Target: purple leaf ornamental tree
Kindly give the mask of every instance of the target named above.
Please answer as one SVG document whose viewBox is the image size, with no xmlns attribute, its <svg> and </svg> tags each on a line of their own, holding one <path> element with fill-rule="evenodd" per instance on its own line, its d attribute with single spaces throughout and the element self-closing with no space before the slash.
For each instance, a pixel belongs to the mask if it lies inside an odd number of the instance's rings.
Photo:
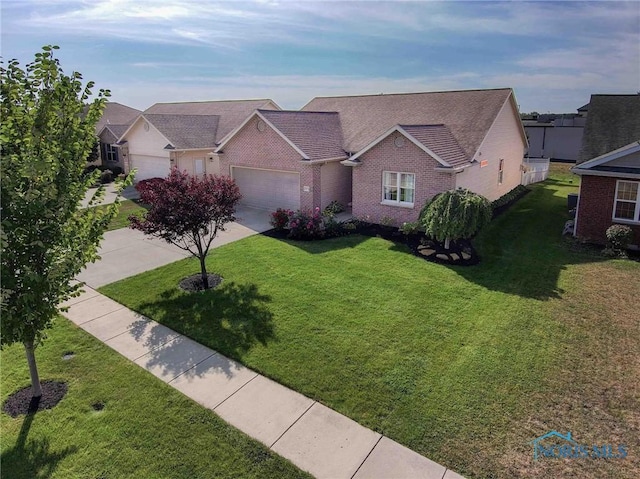
<svg viewBox="0 0 640 479">
<path fill-rule="evenodd" d="M 190 176 L 174 168 L 164 181 L 142 182 L 137 186 L 142 202 L 151 206 L 143 217 L 129 216 L 131 228 L 139 230 L 148 235 L 163 239 L 190 253 L 200 261 L 203 289 L 208 289 L 208 275 L 206 269 L 205 260 L 212 242 L 219 232 L 224 230 L 227 223 L 235 220 L 234 213 L 236 204 L 242 198 L 239 189 L 231 177 L 208 175 L 201 178 Z"/>
</svg>

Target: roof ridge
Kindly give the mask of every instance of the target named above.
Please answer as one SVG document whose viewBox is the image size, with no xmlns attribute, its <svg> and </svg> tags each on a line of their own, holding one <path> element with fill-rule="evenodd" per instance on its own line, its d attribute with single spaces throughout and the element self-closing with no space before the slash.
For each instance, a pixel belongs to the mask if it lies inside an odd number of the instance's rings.
<svg viewBox="0 0 640 479">
<path fill-rule="evenodd" d="M 218 114 L 204 114 L 182 113 L 144 113 L 141 115 L 146 117 L 153 116 L 162 116 L 185 117 L 196 117 L 200 118 L 205 117 L 218 117 L 222 116 Z"/>
<path fill-rule="evenodd" d="M 322 114 L 335 115 L 339 115 L 339 112 L 333 111 L 314 111 L 292 110 L 273 110 L 257 109 L 257 111 L 262 112 L 267 112 L 270 114 L 288 113 L 305 114 Z"/>
<path fill-rule="evenodd" d="M 447 127 L 448 128 L 446 124 L 444 123 L 435 123 L 433 124 L 398 124 L 398 126 L 403 127 L 423 127 L 436 126 L 440 126 Z"/>
<path fill-rule="evenodd" d="M 209 103 L 235 102 L 265 101 L 273 101 L 272 99 L 266 98 L 256 98 L 254 99 L 244 99 L 222 100 L 209 100 L 187 101 L 163 102 L 158 102 L 151 105 L 152 107 L 156 105 L 182 104 Z"/>
<path fill-rule="evenodd" d="M 412 95 L 434 94 L 443 93 L 456 93 L 467 92 L 490 91 L 500 91 L 513 90 L 509 87 L 502 87 L 500 88 L 486 88 L 470 89 L 448 90 L 431 91 L 411 92 L 382 93 L 374 94 L 352 95 L 317 96 L 308 102 L 305 106 L 315 99 L 320 98 L 349 98 L 370 97 L 389 96 Z"/>
</svg>

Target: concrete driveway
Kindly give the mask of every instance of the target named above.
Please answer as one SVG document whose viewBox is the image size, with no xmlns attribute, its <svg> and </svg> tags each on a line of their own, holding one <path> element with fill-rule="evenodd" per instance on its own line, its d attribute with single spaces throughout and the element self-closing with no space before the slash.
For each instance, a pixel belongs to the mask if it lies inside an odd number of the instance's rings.
<svg viewBox="0 0 640 479">
<path fill-rule="evenodd" d="M 87 266 L 76 279 L 93 288 L 98 288 L 105 285 L 176 261 L 191 255 L 187 252 L 162 240 L 148 237 L 140 232 L 127 228 L 106 232 L 99 250 L 100 260 Z M 225 231 L 218 233 L 211 246 L 213 248 L 271 229 L 269 222 L 269 211 L 246 207 L 238 207 L 236 213 L 236 222 L 228 224 Z"/>
<path fill-rule="evenodd" d="M 105 190 L 105 194 L 99 204 L 109 204 L 114 202 L 117 196 L 116 187 L 116 183 L 115 182 L 104 185 Z M 139 194 L 134 186 L 127 186 L 122 192 L 122 198 L 131 200 L 139 198 Z M 85 208 L 98 188 L 91 188 L 86 191 L 85 197 L 81 203 L 81 207 Z"/>
</svg>

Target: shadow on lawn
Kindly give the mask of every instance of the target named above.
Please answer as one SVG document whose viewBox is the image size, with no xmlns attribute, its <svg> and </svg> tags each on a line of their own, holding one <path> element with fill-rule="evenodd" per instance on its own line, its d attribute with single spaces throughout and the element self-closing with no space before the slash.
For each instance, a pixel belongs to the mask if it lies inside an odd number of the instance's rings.
<svg viewBox="0 0 640 479">
<path fill-rule="evenodd" d="M 21 478 L 30 479 L 51 477 L 57 467 L 59 462 L 69 455 L 77 452 L 78 448 L 73 446 L 58 450 L 52 451 L 48 438 L 38 438 L 27 440 L 32 423 L 37 413 L 33 412 L 26 415 L 17 439 L 15 446 L 2 452 L 0 459 L 2 466 L 2 477 Z"/>
<path fill-rule="evenodd" d="M 467 280 L 489 289 L 525 297 L 542 300 L 561 297 L 564 292 L 558 283 L 561 272 L 571 265 L 584 264 L 605 261 L 603 256 L 583 248 L 576 248 L 573 239 L 561 237 L 563 226 L 568 217 L 566 196 L 560 195 L 556 185 L 566 186 L 565 182 L 548 180 L 543 184 L 534 187 L 532 192 L 514 205 L 509 211 L 495 219 L 474 242 L 479 252 L 481 259 L 479 265 L 467 268 L 451 267 L 458 274 Z"/>
<path fill-rule="evenodd" d="M 187 294 L 176 288 L 161 293 L 160 298 L 152 303 L 140 304 L 140 311 L 146 315 L 160 320 L 162 324 L 198 342 L 232 358 L 238 359 L 256 343 L 265 344 L 274 338 L 273 316 L 266 304 L 272 300 L 269 296 L 259 293 L 256 284 L 239 284 L 232 282 L 224 282 L 215 289 L 204 292 Z M 156 347 L 168 341 L 166 329 L 159 327 L 150 327 L 146 321 L 140 321 L 130 332 L 137 339 L 146 334 L 145 345 Z M 180 346 L 189 356 L 188 360 L 195 364 L 200 361 L 201 349 L 191 343 L 186 346 L 178 341 L 173 341 L 161 349 L 162 353 L 149 360 L 168 369 L 172 366 L 170 361 L 163 361 L 163 357 L 171 357 L 171 350 Z M 229 375 L 233 375 L 233 365 L 224 363 L 217 367 Z"/>
</svg>

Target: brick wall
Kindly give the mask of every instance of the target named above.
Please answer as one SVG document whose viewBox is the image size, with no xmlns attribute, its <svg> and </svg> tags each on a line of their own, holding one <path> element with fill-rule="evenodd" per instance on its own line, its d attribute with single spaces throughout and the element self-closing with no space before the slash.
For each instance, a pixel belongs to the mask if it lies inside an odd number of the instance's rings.
<svg viewBox="0 0 640 479">
<path fill-rule="evenodd" d="M 401 134 L 397 133 L 390 135 L 360 157 L 362 164 L 353 168 L 353 213 L 357 218 L 379 223 L 385 218 L 392 218 L 395 226 L 399 226 L 404 222 L 416 221 L 426 200 L 441 192 L 454 188 L 454 175 L 433 170 L 440 164 L 406 138 L 402 147 L 395 146 L 394 139 Z M 383 171 L 391 171 L 411 173 L 415 173 L 415 195 L 413 208 L 385 205 L 381 204 L 382 200 L 382 183 Z"/>
<path fill-rule="evenodd" d="M 576 236 L 583 240 L 599 244 L 605 244 L 607 240 L 605 232 L 608 227 L 615 223 L 612 219 L 616 184 L 617 178 L 593 176 L 582 176 L 581 181 Z M 633 245 L 640 245 L 640 225 L 630 225 L 634 231 Z"/>
<path fill-rule="evenodd" d="M 231 166 L 241 166 L 286 171 L 300 172 L 300 204 L 302 209 L 311 209 L 320 204 L 320 185 L 314 183 L 315 176 L 320 177 L 320 165 L 306 165 L 301 163 L 302 157 L 276 132 L 267 125 L 263 132 L 257 129 L 257 118 L 253 118 L 226 144 L 220 157 L 220 175 L 230 175 Z M 307 186 L 310 191 L 304 191 Z"/>
<path fill-rule="evenodd" d="M 351 168 L 343 165 L 338 162 L 331 162 L 322 165 L 320 169 L 321 175 L 321 193 L 320 208 L 323 209 L 334 200 L 339 202 L 346 207 L 351 201 L 352 186 L 351 181 L 351 176 L 352 172 Z"/>
</svg>

